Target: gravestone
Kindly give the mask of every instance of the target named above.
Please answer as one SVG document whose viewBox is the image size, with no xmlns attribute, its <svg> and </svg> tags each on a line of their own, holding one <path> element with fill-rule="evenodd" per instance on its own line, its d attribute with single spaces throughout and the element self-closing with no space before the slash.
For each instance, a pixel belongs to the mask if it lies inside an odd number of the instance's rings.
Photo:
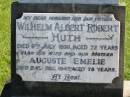
<svg viewBox="0 0 130 97">
<path fill-rule="evenodd" d="M 81 0 L 81 3 L 77 0 L 69 0 L 61 2 L 57 0 L 46 0 L 41 2 L 40 0 L 36 2 L 35 0 L 27 1 L 22 0 L 19 2 L 14 2 L 12 5 L 12 50 L 11 57 L 12 63 L 11 67 L 12 71 L 11 86 L 11 97 L 123 97 L 123 78 L 124 44 L 125 22 L 125 6 L 118 5 L 118 1 L 116 0 L 97 0 L 90 0 L 86 1 Z"/>
</svg>

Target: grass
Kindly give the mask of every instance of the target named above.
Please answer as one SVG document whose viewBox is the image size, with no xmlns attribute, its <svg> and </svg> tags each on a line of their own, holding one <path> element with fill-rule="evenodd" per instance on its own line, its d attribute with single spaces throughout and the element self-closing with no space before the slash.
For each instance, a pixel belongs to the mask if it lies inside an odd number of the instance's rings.
<svg viewBox="0 0 130 97">
<path fill-rule="evenodd" d="M 125 0 L 127 8 L 126 6 L 126 11 L 127 9 L 126 13 L 126 34 L 125 47 L 125 79 L 130 80 L 130 0 Z"/>
<path fill-rule="evenodd" d="M 0 0 L 0 92 L 1 92 L 4 85 L 7 80 L 9 80 L 10 76 L 10 10 L 11 0 Z M 130 42 L 129 44 L 130 40 L 130 0 L 125 0 L 127 6 L 126 17 L 126 33 L 125 50 L 125 79 L 130 80 Z"/>
<path fill-rule="evenodd" d="M 10 5 L 11 1 L 9 0 L 0 0 L 0 93 L 2 89 L 4 84 L 5 84 L 5 83 L 10 77 L 9 78 L 10 74 L 10 64 L 9 66 L 10 62 Z"/>
</svg>

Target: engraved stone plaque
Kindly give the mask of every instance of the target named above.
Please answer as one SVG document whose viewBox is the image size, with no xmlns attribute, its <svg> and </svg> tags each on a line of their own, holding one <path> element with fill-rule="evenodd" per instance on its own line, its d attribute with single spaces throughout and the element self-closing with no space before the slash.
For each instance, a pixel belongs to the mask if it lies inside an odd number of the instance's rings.
<svg viewBox="0 0 130 97">
<path fill-rule="evenodd" d="M 16 20 L 16 73 L 21 76 L 23 81 L 32 81 L 55 82 L 67 82 L 90 83 L 111 83 L 115 78 L 119 76 L 119 60 L 120 38 L 120 21 L 116 20 L 113 14 L 85 14 L 63 13 L 23 13 L 22 17 Z"/>
</svg>

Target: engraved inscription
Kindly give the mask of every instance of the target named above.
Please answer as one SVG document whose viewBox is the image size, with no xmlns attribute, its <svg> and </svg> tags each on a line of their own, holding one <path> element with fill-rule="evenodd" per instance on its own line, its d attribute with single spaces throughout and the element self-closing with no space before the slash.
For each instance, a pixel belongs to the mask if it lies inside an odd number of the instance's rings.
<svg viewBox="0 0 130 97">
<path fill-rule="evenodd" d="M 67 82 L 90 83 L 112 83 L 113 79 L 119 76 L 119 61 L 120 39 L 120 22 L 116 20 L 113 14 L 87 14 L 65 13 L 23 13 L 22 17 L 16 20 L 16 72 L 21 76 L 24 81 L 33 81 L 56 82 Z"/>
</svg>

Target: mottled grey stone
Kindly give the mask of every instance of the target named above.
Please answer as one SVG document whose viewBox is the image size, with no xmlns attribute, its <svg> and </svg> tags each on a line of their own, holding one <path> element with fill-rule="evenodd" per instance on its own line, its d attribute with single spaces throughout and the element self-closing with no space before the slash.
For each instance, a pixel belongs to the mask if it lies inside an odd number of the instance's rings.
<svg viewBox="0 0 130 97">
<path fill-rule="evenodd" d="M 80 4 L 118 4 L 118 0 L 19 0 L 19 2 L 24 3 L 66 3 L 69 4 L 67 3 Z"/>
</svg>

